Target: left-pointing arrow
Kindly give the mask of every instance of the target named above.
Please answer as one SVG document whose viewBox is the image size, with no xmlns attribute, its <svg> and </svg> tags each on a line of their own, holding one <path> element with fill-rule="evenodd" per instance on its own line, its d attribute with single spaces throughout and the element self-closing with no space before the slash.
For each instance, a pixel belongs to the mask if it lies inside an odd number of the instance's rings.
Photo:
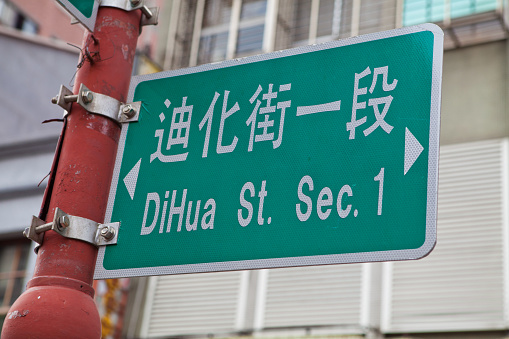
<svg viewBox="0 0 509 339">
<path fill-rule="evenodd" d="M 133 200 L 137 183 L 141 162 L 141 157 L 140 159 L 136 164 L 130 171 L 123 180 L 129 194 L 131 198 L 131 200 Z"/>
</svg>

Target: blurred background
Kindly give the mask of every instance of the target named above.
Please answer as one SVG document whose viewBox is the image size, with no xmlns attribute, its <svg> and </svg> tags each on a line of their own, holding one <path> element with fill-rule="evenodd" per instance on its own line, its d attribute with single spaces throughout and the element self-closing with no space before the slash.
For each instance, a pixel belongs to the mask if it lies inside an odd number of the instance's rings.
<svg viewBox="0 0 509 339">
<path fill-rule="evenodd" d="M 143 74 L 198 65 L 428 22 L 437 23 L 445 33 L 442 101 L 438 212 L 438 245 L 429 256 L 419 261 L 358 264 L 153 277 L 96 281 L 96 299 L 102 318 L 103 338 L 224 338 L 245 337 L 282 338 L 445 338 L 509 338 L 509 56 L 508 25 L 509 3 L 505 0 L 150 0 L 147 5 L 160 7 L 159 26 L 145 26 L 139 40 L 134 74 Z M 62 84 L 72 88 L 84 32 L 81 25 L 70 25 L 71 18 L 55 0 L 0 0 L 0 217 L 0 324 L 31 276 L 35 262 L 34 245 L 22 236 L 22 230 L 29 225 L 32 215 L 38 214 L 62 123 L 58 121 L 41 124 L 43 120 L 62 119 L 62 110 L 49 102 Z"/>
</svg>

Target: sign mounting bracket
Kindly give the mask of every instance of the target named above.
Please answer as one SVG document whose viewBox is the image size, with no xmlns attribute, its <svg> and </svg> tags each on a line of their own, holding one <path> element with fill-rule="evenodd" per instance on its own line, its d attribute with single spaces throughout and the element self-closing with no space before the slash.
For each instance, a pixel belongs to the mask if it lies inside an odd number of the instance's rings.
<svg viewBox="0 0 509 339">
<path fill-rule="evenodd" d="M 149 7 L 145 5 L 145 0 L 102 0 L 100 6 L 107 7 L 113 7 L 121 9 L 127 11 L 131 11 L 139 9 L 143 12 L 141 23 L 142 26 L 151 25 L 157 25 L 158 21 L 158 15 L 159 9 L 156 7 Z"/>
<path fill-rule="evenodd" d="M 78 92 L 79 94 L 74 95 L 69 89 L 62 85 L 60 88 L 59 94 L 52 99 L 52 103 L 57 104 L 65 110 L 64 117 L 70 114 L 71 106 L 72 102 L 76 102 L 90 113 L 102 115 L 107 117 L 119 123 L 137 122 L 139 118 L 139 114 L 141 107 L 141 101 L 129 103 L 123 103 L 109 96 L 91 91 L 82 83 Z"/>
<path fill-rule="evenodd" d="M 45 231 L 52 230 L 67 238 L 75 239 L 87 242 L 96 246 L 112 245 L 117 243 L 120 222 L 102 224 L 85 218 L 70 215 L 56 207 L 53 222 L 47 223 L 37 217 L 33 216 L 31 226 L 26 228 L 23 233 L 25 237 L 34 241 L 41 245 L 43 241 L 43 235 Z"/>
<path fill-rule="evenodd" d="M 121 9 L 125 11 L 131 11 L 139 9 L 142 11 L 141 26 L 152 25 L 157 25 L 158 21 L 159 7 L 149 7 L 145 4 L 145 0 L 87 0 L 83 1 L 71 0 L 56 0 L 72 15 L 71 24 L 81 23 L 91 32 L 93 32 L 97 15 L 98 7 L 113 7 Z"/>
</svg>

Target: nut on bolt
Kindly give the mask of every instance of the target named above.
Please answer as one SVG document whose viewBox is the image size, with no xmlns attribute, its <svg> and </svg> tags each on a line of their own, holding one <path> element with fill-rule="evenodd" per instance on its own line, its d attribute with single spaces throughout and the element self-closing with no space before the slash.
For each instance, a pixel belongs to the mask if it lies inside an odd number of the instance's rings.
<svg viewBox="0 0 509 339">
<path fill-rule="evenodd" d="M 101 229 L 100 233 L 102 237 L 109 241 L 113 239 L 115 235 L 115 229 L 110 225 L 106 225 Z"/>
<path fill-rule="evenodd" d="M 64 228 L 65 228 L 69 227 L 70 223 L 70 220 L 68 216 L 66 215 L 64 215 L 60 217 L 58 221 L 59 225 L 59 227 Z"/>
<path fill-rule="evenodd" d="M 87 104 L 93 101 L 93 93 L 90 91 L 83 91 L 82 94 L 82 98 L 84 102 L 85 103 Z"/>
<path fill-rule="evenodd" d="M 68 215 L 62 215 L 58 220 L 57 227 L 59 231 L 61 231 L 65 228 L 70 227 L 68 226 L 72 223 L 71 222 Z"/>
<path fill-rule="evenodd" d="M 129 104 L 127 104 L 122 107 L 122 114 L 126 116 L 127 118 L 131 118 L 135 116 L 136 112 L 135 108 L 131 105 Z"/>
</svg>

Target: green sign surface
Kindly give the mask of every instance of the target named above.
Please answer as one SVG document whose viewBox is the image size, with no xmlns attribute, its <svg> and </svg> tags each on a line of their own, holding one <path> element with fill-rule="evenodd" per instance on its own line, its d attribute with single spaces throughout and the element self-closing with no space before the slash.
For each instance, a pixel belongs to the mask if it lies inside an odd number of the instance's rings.
<svg viewBox="0 0 509 339">
<path fill-rule="evenodd" d="M 75 18 L 86 27 L 89 31 L 93 32 L 94 29 L 99 2 L 98 0 L 56 0 L 61 5 Z"/>
<path fill-rule="evenodd" d="M 139 122 L 123 125 L 106 218 L 106 222 L 121 222 L 117 244 L 100 248 L 95 277 L 105 278 L 278 267 L 413 259 L 427 255 L 435 246 L 443 32 L 435 25 L 425 24 L 411 27 L 209 65 L 136 77 L 132 80 L 129 100 L 142 102 Z"/>
</svg>

